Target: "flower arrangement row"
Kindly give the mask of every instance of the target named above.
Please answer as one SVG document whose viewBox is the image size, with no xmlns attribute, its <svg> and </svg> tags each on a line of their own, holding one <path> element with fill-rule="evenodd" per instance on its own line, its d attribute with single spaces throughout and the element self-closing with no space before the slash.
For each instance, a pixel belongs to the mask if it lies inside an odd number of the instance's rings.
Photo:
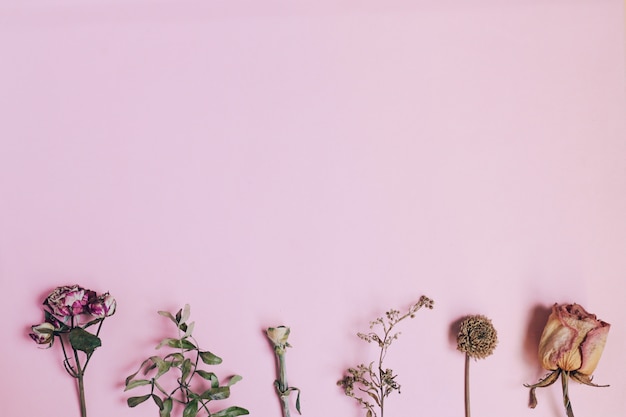
<svg viewBox="0 0 626 417">
<path fill-rule="evenodd" d="M 219 410 L 211 403 L 230 397 L 232 386 L 243 378 L 238 375 L 230 376 L 224 384 L 207 366 L 219 365 L 223 359 L 209 351 L 202 349 L 193 335 L 194 322 L 190 321 L 190 308 L 188 304 L 174 314 L 163 311 L 157 312 L 169 320 L 176 328 L 176 336 L 163 339 L 155 348 L 166 351 L 161 355 L 153 355 L 143 361 L 136 372 L 125 379 L 125 392 L 139 388 L 145 390 L 145 394 L 129 397 L 126 402 L 131 408 L 150 400 L 156 405 L 160 417 L 169 417 L 178 412 L 184 417 L 203 415 L 211 417 L 235 417 L 249 414 L 247 408 L 232 406 Z M 76 379 L 81 417 L 87 417 L 84 386 L 84 374 L 96 349 L 102 346 L 100 335 L 104 321 L 115 314 L 117 302 L 108 292 L 100 294 L 76 285 L 55 288 L 43 302 L 44 322 L 31 327 L 30 337 L 38 344 L 50 348 L 58 339 L 63 355 L 63 365 L 68 374 Z M 538 357 L 542 365 L 549 373 L 537 383 L 524 385 L 530 389 L 529 407 L 535 408 L 537 404 L 535 389 L 548 386 L 561 379 L 564 407 L 567 417 L 574 417 L 568 391 L 568 380 L 596 387 L 606 386 L 592 383 L 592 375 L 598 364 L 611 326 L 577 304 L 555 304 L 544 328 L 538 347 Z M 405 312 L 393 309 L 371 322 L 368 333 L 356 333 L 360 340 L 378 345 L 379 351 L 374 361 L 349 368 L 337 383 L 348 397 L 353 398 L 363 409 L 366 417 L 384 417 L 386 399 L 401 388 L 393 370 L 385 367 L 384 363 L 391 345 L 400 336 L 395 327 L 406 318 L 413 318 L 421 308 L 432 309 L 435 305 L 433 299 L 423 296 Z M 485 359 L 493 353 L 498 343 L 497 332 L 490 319 L 482 315 L 469 315 L 462 320 L 458 329 L 457 349 L 465 355 L 465 416 L 470 417 L 469 371 L 471 359 Z M 275 351 L 277 375 L 274 385 L 281 404 L 283 417 L 290 417 L 290 394 L 296 393 L 295 409 L 300 413 L 300 390 L 287 384 L 286 353 L 290 328 L 285 326 L 266 328 L 267 336 Z"/>
</svg>

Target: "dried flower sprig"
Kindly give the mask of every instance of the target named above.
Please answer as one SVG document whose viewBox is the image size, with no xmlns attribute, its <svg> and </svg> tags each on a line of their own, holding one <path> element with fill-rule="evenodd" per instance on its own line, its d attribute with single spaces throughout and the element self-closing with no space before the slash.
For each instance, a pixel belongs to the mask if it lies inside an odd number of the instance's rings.
<svg viewBox="0 0 626 417">
<path fill-rule="evenodd" d="M 158 311 L 159 314 L 168 318 L 177 326 L 178 338 L 165 338 L 157 345 L 156 350 L 166 346 L 175 350 L 164 356 L 151 356 L 142 363 L 137 372 L 127 377 L 125 383 L 125 391 L 142 386 L 150 386 L 150 394 L 128 398 L 127 403 L 129 407 L 135 407 L 151 398 L 158 408 L 160 417 L 170 417 L 175 403 L 179 404 L 184 407 L 182 417 L 192 417 L 205 414 L 210 417 L 235 417 L 249 414 L 248 410 L 235 405 L 219 411 L 210 411 L 209 402 L 216 400 L 222 400 L 230 397 L 231 386 L 243 378 L 238 375 L 231 376 L 225 385 L 221 385 L 216 374 L 200 368 L 201 362 L 207 365 L 217 365 L 221 363 L 222 359 L 209 351 L 201 350 L 192 334 L 195 322 L 187 323 L 190 316 L 190 308 L 188 304 L 174 315 L 165 311 Z M 173 370 L 176 375 L 176 383 L 173 389 L 168 389 L 160 378 L 169 373 Z M 145 378 L 137 377 L 141 370 Z M 204 385 L 208 383 L 209 389 Z"/>
<path fill-rule="evenodd" d="M 57 337 L 60 342 L 64 357 L 63 365 L 68 374 L 77 380 L 81 417 L 87 417 L 87 412 L 84 388 L 84 377 L 85 371 L 95 350 L 103 344 L 99 336 L 104 320 L 115 313 L 117 304 L 115 299 L 108 292 L 100 295 L 91 290 L 82 287 L 78 285 L 56 287 L 43 302 L 45 319 L 43 323 L 31 327 L 32 331 L 29 335 L 37 344 L 51 346 Z M 98 325 L 95 334 L 85 330 L 93 325 Z"/>
<path fill-rule="evenodd" d="M 469 378 L 470 358 L 477 359 L 483 359 L 491 355 L 498 343 L 497 332 L 490 319 L 482 315 L 472 315 L 466 317 L 461 323 L 457 339 L 457 349 L 465 354 L 465 416 L 470 417 L 470 382 Z"/>
<path fill-rule="evenodd" d="M 576 381 L 583 384 L 596 387 L 605 387 L 609 385 L 599 385 L 592 383 L 592 375 L 601 357 L 610 328 L 610 324 L 598 319 L 595 314 L 590 314 L 581 306 L 577 304 L 554 304 L 551 312 L 540 339 L 538 354 L 543 368 L 552 372 L 535 384 L 525 384 L 530 390 L 529 408 L 535 408 L 537 404 L 535 389 L 551 385 L 561 377 L 564 406 L 568 417 L 574 417 L 573 411 L 568 392 L 568 381 L 570 377 Z"/>
<path fill-rule="evenodd" d="M 292 392 L 297 391 L 296 404 L 296 409 L 301 415 L 300 402 L 300 390 L 295 387 L 290 387 L 287 380 L 286 361 L 286 348 L 291 346 L 288 342 L 288 338 L 290 334 L 290 328 L 285 326 L 279 326 L 275 328 L 271 327 L 266 330 L 266 334 L 272 343 L 277 360 L 278 374 L 278 378 L 275 382 L 275 387 L 281 403 L 284 417 L 290 417 L 289 396 Z"/>
<path fill-rule="evenodd" d="M 356 333 L 359 338 L 369 343 L 375 342 L 380 349 L 376 368 L 373 361 L 367 366 L 363 364 L 347 369 L 347 374 L 336 384 L 343 388 L 345 395 L 354 399 L 366 410 L 366 417 L 378 417 L 376 406 L 380 414 L 380 417 L 384 417 L 385 399 L 394 391 L 400 392 L 400 386 L 395 379 L 397 377 L 391 369 L 384 368 L 383 363 L 391 343 L 399 337 L 400 332 L 393 332 L 395 326 L 406 318 L 414 318 L 417 311 L 424 307 L 432 310 L 435 301 L 423 295 L 418 302 L 412 305 L 406 313 L 402 314 L 397 310 L 386 311 L 385 318 L 380 317 L 370 323 L 370 329 L 377 327 L 382 327 L 382 334 L 373 331 L 366 333 Z"/>
</svg>

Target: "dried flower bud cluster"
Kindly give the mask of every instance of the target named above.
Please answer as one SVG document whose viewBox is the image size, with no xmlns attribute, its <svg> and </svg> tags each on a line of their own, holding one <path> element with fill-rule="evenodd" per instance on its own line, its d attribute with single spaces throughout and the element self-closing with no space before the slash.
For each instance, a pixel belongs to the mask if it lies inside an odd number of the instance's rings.
<svg viewBox="0 0 626 417">
<path fill-rule="evenodd" d="M 403 313 L 396 309 L 392 309 L 386 312 L 384 318 L 380 317 L 370 322 L 370 333 L 356 333 L 359 338 L 369 343 L 375 342 L 380 349 L 379 359 L 376 365 L 371 361 L 367 367 L 364 363 L 348 369 L 345 376 L 336 384 L 343 388 L 345 394 L 357 401 L 359 405 L 365 409 L 367 417 L 378 417 L 377 409 L 383 417 L 385 399 L 394 392 L 400 392 L 400 385 L 395 379 L 397 375 L 391 369 L 383 367 L 383 361 L 387 354 L 388 349 L 394 340 L 398 339 L 400 332 L 395 332 L 394 327 L 403 320 L 409 318 L 414 318 L 416 312 L 424 307 L 432 310 L 434 303 L 432 299 L 423 296 L 409 308 L 407 312 Z M 377 333 L 374 328 L 378 329 Z"/>
</svg>

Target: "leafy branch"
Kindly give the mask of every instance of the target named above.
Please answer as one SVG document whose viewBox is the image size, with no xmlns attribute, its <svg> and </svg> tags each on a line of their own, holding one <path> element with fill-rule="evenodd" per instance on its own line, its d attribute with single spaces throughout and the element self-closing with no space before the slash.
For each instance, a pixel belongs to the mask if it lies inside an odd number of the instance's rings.
<svg viewBox="0 0 626 417">
<path fill-rule="evenodd" d="M 235 375 L 229 378 L 225 385 L 221 385 L 216 373 L 200 369 L 200 365 L 219 365 L 223 360 L 209 351 L 201 350 L 192 335 L 195 322 L 187 323 L 190 315 L 190 305 L 185 305 L 184 309 L 179 310 L 176 315 L 163 311 L 157 312 L 161 315 L 168 318 L 176 325 L 178 332 L 178 338 L 165 338 L 157 345 L 156 350 L 165 347 L 175 350 L 163 356 L 152 356 L 142 362 L 137 372 L 127 377 L 125 383 L 125 391 L 144 386 L 150 386 L 149 394 L 127 398 L 128 407 L 135 407 L 151 398 L 159 409 L 159 417 L 170 417 L 175 403 L 183 405 L 182 417 L 194 417 L 200 414 L 212 417 L 235 417 L 249 414 L 248 410 L 240 407 L 234 406 L 215 412 L 210 411 L 208 404 L 212 401 L 222 400 L 230 397 L 230 387 L 243 378 L 239 375 Z M 174 370 L 176 381 L 173 389 L 166 388 L 161 378 Z M 145 378 L 137 377 L 141 373 Z M 196 383 L 198 380 L 205 383 Z"/>
</svg>

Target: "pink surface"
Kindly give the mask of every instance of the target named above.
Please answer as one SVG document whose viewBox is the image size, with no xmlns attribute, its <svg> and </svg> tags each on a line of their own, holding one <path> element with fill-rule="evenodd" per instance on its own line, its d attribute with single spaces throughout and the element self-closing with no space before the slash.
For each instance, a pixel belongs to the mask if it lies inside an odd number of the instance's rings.
<svg viewBox="0 0 626 417">
<path fill-rule="evenodd" d="M 389 352 L 389 365 L 397 371 L 403 393 L 389 398 L 387 416 L 458 416 L 463 414 L 463 357 L 449 337 L 450 325 L 466 314 L 487 314 L 499 331 L 500 343 L 492 357 L 472 365 L 472 412 L 480 417 L 563 416 L 559 386 L 540 390 L 538 409 L 527 409 L 528 390 L 522 387 L 543 375 L 535 355 L 537 336 L 553 302 L 577 302 L 614 326 L 593 381 L 611 384 L 611 388 L 570 387 L 577 417 L 620 417 L 626 408 L 625 316 L 626 236 L 626 161 L 624 6 L 623 1 L 321 1 L 304 3 L 273 1 L 4 1 L 0 10 L 0 286 L 6 298 L 0 305 L 4 325 L 2 415 L 79 415 L 72 380 L 63 372 L 60 350 L 40 351 L 27 336 L 29 326 L 43 320 L 39 303 L 57 285 L 75 283 L 116 295 L 120 307 L 103 329 L 103 346 L 95 354 L 85 381 L 90 417 L 158 415 L 153 404 L 127 409 L 122 384 L 168 329 L 156 311 L 191 304 L 199 342 L 225 359 L 218 374 L 240 373 L 245 379 L 233 388 L 233 401 L 260 417 L 281 415 L 274 391 L 274 358 L 262 330 L 282 323 L 293 328 L 288 359 L 290 383 L 302 389 L 302 415 L 359 417 L 364 414 L 335 385 L 345 368 L 375 358 L 355 333 L 390 308 L 405 309 L 423 293 L 435 299 L 437 307 L 402 325 L 402 335 Z"/>
</svg>

